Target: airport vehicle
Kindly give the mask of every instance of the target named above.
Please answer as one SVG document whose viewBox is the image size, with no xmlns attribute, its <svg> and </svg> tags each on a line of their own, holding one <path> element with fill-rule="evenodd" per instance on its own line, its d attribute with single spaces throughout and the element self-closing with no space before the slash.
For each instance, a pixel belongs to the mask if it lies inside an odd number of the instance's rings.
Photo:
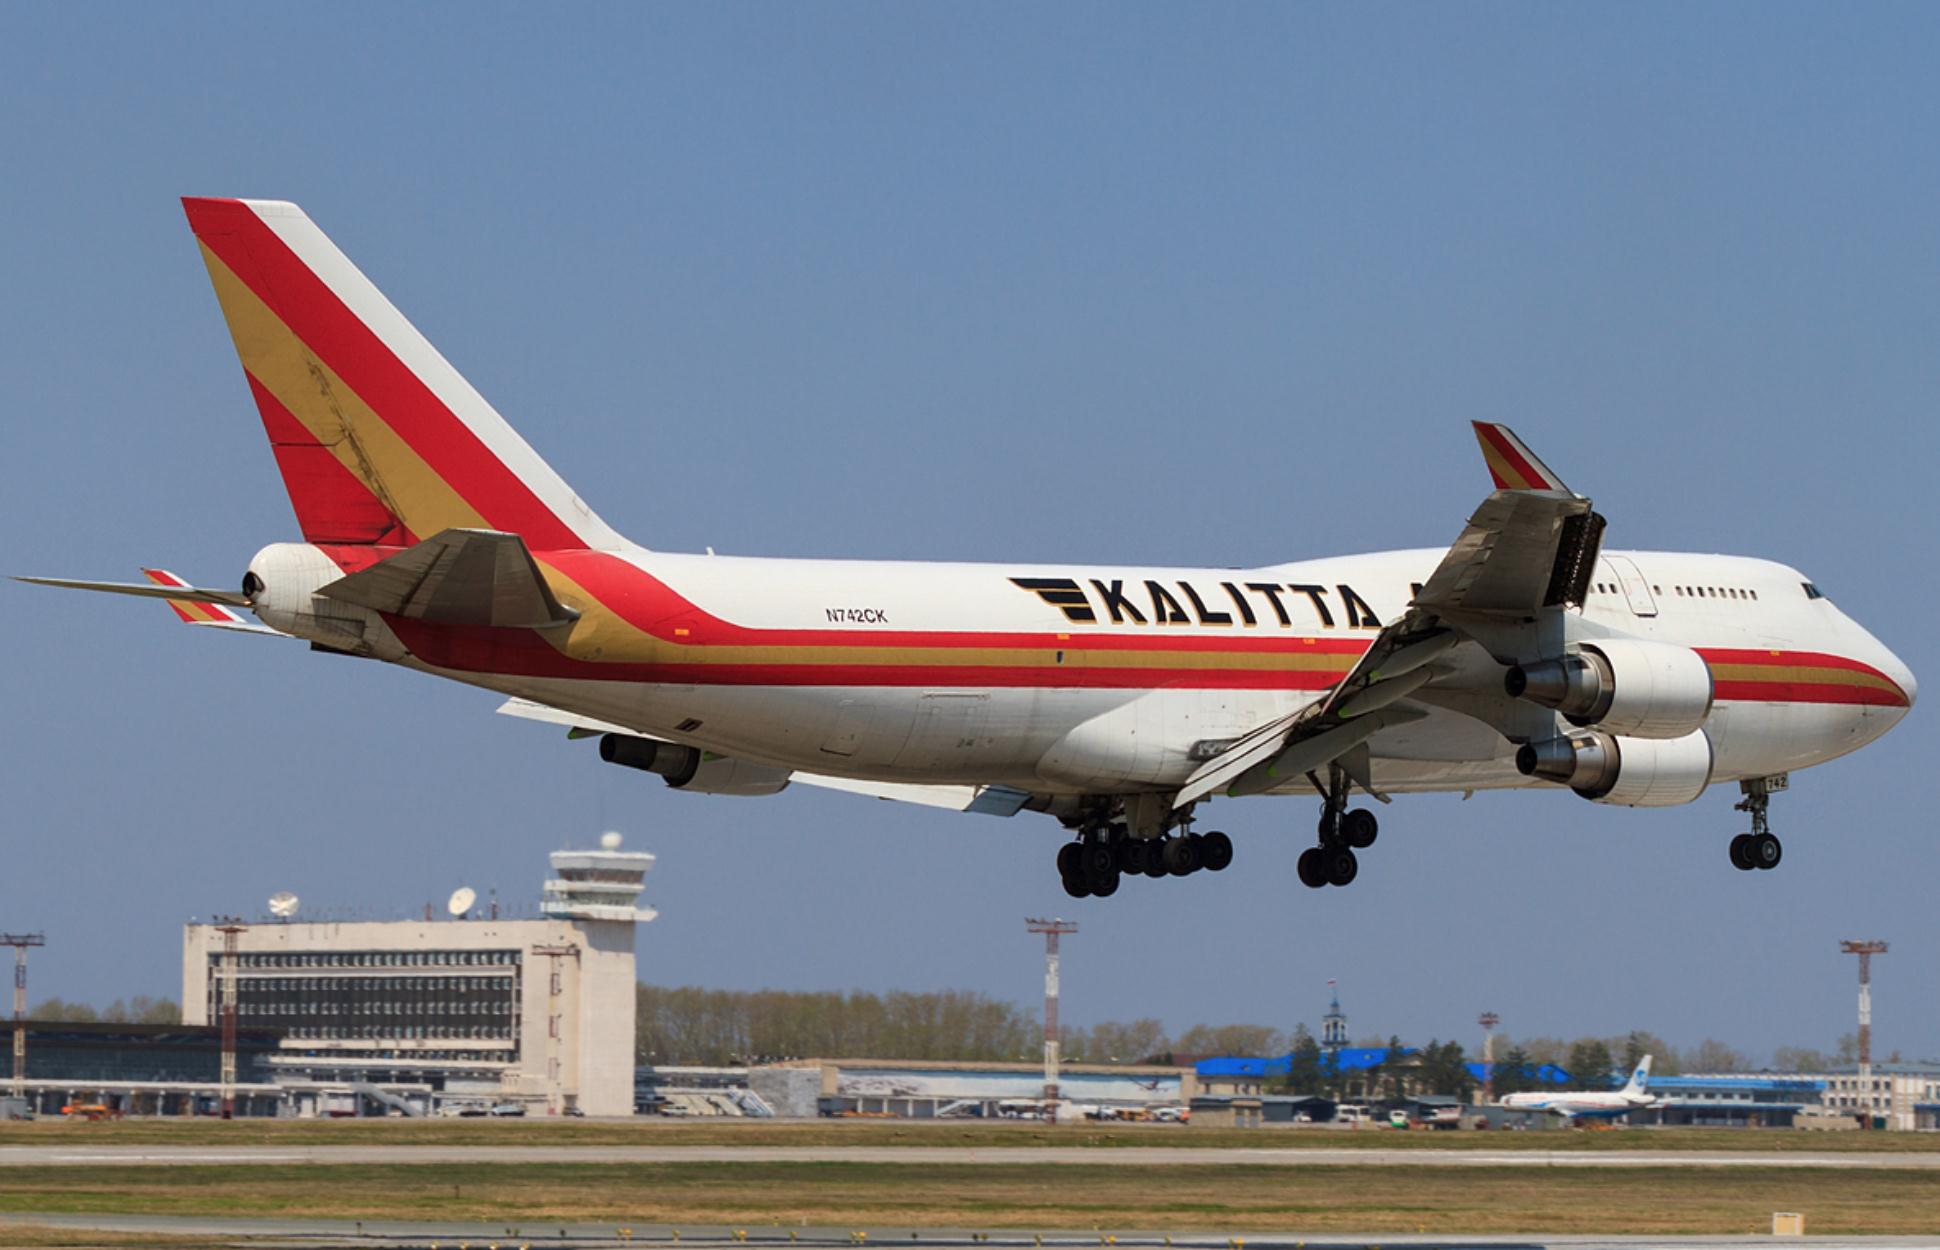
<svg viewBox="0 0 1940 1250">
<path fill-rule="evenodd" d="M 117 1119 L 121 1118 L 121 1113 L 104 1104 L 98 1103 L 76 1103 L 62 1106 L 60 1110 L 63 1116 L 81 1119 L 92 1122 L 113 1118 Z"/>
<path fill-rule="evenodd" d="M 686 793 L 763 796 L 800 783 L 990 815 L 1046 812 L 1066 831 L 1055 863 L 1070 894 L 1110 896 L 1128 874 L 1159 877 L 1225 868 L 1234 851 L 1227 833 L 1194 829 L 1209 801 L 1265 793 L 1318 799 L 1321 819 L 1297 872 L 1308 887 L 1348 885 L 1379 826 L 1351 796 L 1563 786 L 1591 801 L 1646 808 L 1691 802 L 1716 783 L 1738 782 L 1750 827 L 1729 842 L 1736 868 L 1773 868 L 1783 853 L 1766 811 L 1791 774 L 1874 741 L 1911 709 L 1917 685 L 1905 665 L 1794 568 L 1755 558 L 1602 549 L 1605 520 L 1503 424 L 1473 425 L 1494 485 L 1449 547 L 1315 559 L 1248 570 L 757 559 L 662 553 L 633 544 L 600 519 L 293 203 L 195 198 L 184 202 L 305 540 L 263 546 L 233 591 L 202 589 L 155 569 L 149 585 L 26 579 L 164 599 L 196 626 L 298 637 L 320 650 L 375 659 L 512 696 L 500 710 L 598 735 L 601 760 L 656 774 Z"/>
<path fill-rule="evenodd" d="M 1646 1054 L 1620 1091 L 1521 1092 L 1502 1096 L 1499 1105 L 1513 1110 L 1541 1111 L 1573 1120 L 1580 1118 L 1614 1118 L 1661 1105 L 1662 1100 L 1649 1094 L 1647 1089 L 1652 1057 Z"/>
</svg>

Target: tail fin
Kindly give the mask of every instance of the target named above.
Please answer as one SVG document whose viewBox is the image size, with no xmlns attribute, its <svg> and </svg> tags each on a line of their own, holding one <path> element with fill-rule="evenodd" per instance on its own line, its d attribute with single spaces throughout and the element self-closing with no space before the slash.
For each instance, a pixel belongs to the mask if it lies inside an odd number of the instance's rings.
<svg viewBox="0 0 1940 1250">
<path fill-rule="evenodd" d="M 188 197 L 184 203 L 303 532 L 311 542 L 408 545 L 450 527 L 516 532 L 535 550 L 626 546 L 293 203 Z"/>
<path fill-rule="evenodd" d="M 1471 423 L 1497 489 L 1571 492 L 1558 476 L 1546 466 L 1507 425 L 1475 421 Z"/>
<path fill-rule="evenodd" d="M 1638 1065 L 1633 1071 L 1622 1092 L 1629 1094 L 1646 1094 L 1652 1060 L 1652 1055 L 1644 1055 Z"/>
</svg>

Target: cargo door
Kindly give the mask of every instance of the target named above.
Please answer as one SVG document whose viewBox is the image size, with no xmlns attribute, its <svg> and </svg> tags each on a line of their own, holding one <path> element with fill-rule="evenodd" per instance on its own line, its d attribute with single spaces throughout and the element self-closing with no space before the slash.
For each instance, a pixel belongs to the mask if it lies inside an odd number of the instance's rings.
<svg viewBox="0 0 1940 1250">
<path fill-rule="evenodd" d="M 1640 617 L 1654 617 L 1659 613 L 1650 586 L 1633 560 L 1626 556 L 1605 555 L 1604 562 L 1622 588 L 1624 595 L 1633 614 Z"/>
</svg>

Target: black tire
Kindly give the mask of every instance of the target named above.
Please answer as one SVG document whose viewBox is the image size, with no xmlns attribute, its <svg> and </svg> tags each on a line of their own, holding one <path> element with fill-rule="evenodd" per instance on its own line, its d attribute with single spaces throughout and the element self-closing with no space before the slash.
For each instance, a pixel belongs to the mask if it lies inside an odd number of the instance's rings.
<svg viewBox="0 0 1940 1250">
<path fill-rule="evenodd" d="M 1317 834 L 1320 844 L 1324 846 L 1332 843 L 1339 838 L 1340 814 L 1330 809 L 1324 809 L 1317 827 Z"/>
<path fill-rule="evenodd" d="M 1061 880 L 1065 892 L 1072 898 L 1083 898 L 1091 896 L 1093 892 L 1090 884 L 1081 877 L 1073 875 L 1062 875 Z"/>
<path fill-rule="evenodd" d="M 1372 847 L 1378 834 L 1378 822 L 1373 812 L 1366 809 L 1353 809 L 1343 815 L 1340 828 L 1342 838 L 1348 847 L 1358 850 Z"/>
<path fill-rule="evenodd" d="M 1065 843 L 1059 848 L 1056 857 L 1056 863 L 1059 875 L 1068 879 L 1082 876 L 1083 864 L 1081 857 L 1083 848 L 1078 842 Z"/>
<path fill-rule="evenodd" d="M 1102 898 L 1108 897 L 1117 892 L 1121 881 L 1121 874 L 1114 870 L 1090 882 L 1090 890 L 1093 896 Z"/>
<path fill-rule="evenodd" d="M 1079 862 L 1082 867 L 1084 876 L 1095 883 L 1100 877 L 1117 871 L 1115 854 L 1109 845 L 1101 841 L 1082 843 Z"/>
<path fill-rule="evenodd" d="M 1749 871 L 1755 866 L 1748 855 L 1748 846 L 1754 836 L 1748 833 L 1740 833 L 1733 837 L 1729 846 L 1729 858 L 1732 865 L 1742 871 Z"/>
<path fill-rule="evenodd" d="M 1213 831 L 1204 835 L 1200 842 L 1200 856 L 1202 865 L 1206 870 L 1214 872 L 1222 871 L 1232 863 L 1233 851 L 1231 840 L 1224 832 Z"/>
<path fill-rule="evenodd" d="M 1133 839 L 1126 844 L 1121 870 L 1126 874 L 1141 875 L 1146 871 L 1154 842 L 1143 839 Z"/>
<path fill-rule="evenodd" d="M 1155 840 L 1149 844 L 1146 857 L 1146 865 L 1143 871 L 1144 876 L 1153 879 L 1165 878 L 1169 873 L 1164 861 L 1163 842 Z"/>
<path fill-rule="evenodd" d="M 1303 851 L 1297 861 L 1296 870 L 1301 883 L 1309 888 L 1318 889 L 1328 884 L 1323 857 L 1324 853 L 1318 846 Z"/>
<path fill-rule="evenodd" d="M 1138 871 L 1134 866 L 1134 848 L 1141 844 L 1137 840 L 1123 839 L 1112 842 L 1114 867 L 1122 874 Z"/>
<path fill-rule="evenodd" d="M 1351 884 L 1358 874 L 1358 861 L 1353 851 L 1344 847 L 1325 853 L 1325 866 L 1328 884 L 1339 887 Z"/>
<path fill-rule="evenodd" d="M 1198 849 L 1189 837 L 1174 837 L 1165 841 L 1163 854 L 1165 867 L 1171 875 L 1182 877 L 1196 871 L 1199 866 Z"/>
<path fill-rule="evenodd" d="M 1769 870 L 1778 866 L 1782 859 L 1782 845 L 1775 835 L 1766 833 L 1754 836 L 1747 848 L 1747 857 L 1758 870 Z"/>
</svg>

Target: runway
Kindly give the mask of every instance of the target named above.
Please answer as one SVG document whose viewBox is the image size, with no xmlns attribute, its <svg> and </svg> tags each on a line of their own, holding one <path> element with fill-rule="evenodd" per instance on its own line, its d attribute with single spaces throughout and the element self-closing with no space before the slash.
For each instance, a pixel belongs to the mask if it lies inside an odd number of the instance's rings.
<svg viewBox="0 0 1940 1250">
<path fill-rule="evenodd" d="M 1111 1250 L 1391 1250 L 1637 1250 L 1642 1247 L 1712 1250 L 1772 1244 L 1767 1236 L 1628 1236 L 1545 1234 L 1424 1235 L 1388 1232 L 1357 1234 L 1248 1233 L 1240 1240 L 1227 1235 L 1123 1231 L 1106 1243 L 1099 1234 L 1060 1230 L 943 1228 L 876 1226 L 867 1228 L 684 1226 L 677 1231 L 668 1225 L 550 1224 L 510 1229 L 502 1223 L 375 1221 L 13 1213 L 0 1215 L 0 1229 L 32 1227 L 60 1230 L 232 1240 L 258 1249 L 285 1246 L 308 1250 L 338 1246 L 383 1250 L 483 1250 L 489 1246 L 504 1250 L 637 1250 L 644 1245 L 679 1246 L 681 1250 L 745 1250 L 750 1246 L 820 1250 L 896 1243 L 949 1250 L 974 1247 L 978 1250 L 1093 1250 L 1108 1244 Z M 1818 1250 L 1872 1247 L 1933 1247 L 1933 1236 L 1798 1238 Z"/>
<path fill-rule="evenodd" d="M 1054 1147 L 974 1148 L 915 1146 L 885 1147 L 803 1146 L 494 1146 L 329 1145 L 239 1149 L 232 1146 L 0 1146 L 0 1167 L 211 1166 L 239 1167 L 350 1164 L 547 1164 L 848 1163 L 872 1165 L 1194 1167 L 1657 1168 L 1661 1167 L 1876 1170 L 1940 1170 L 1940 1151 L 1900 1152 L 1784 1151 L 1744 1152 L 1681 1150 L 1640 1151 L 1435 1149 Z"/>
</svg>

